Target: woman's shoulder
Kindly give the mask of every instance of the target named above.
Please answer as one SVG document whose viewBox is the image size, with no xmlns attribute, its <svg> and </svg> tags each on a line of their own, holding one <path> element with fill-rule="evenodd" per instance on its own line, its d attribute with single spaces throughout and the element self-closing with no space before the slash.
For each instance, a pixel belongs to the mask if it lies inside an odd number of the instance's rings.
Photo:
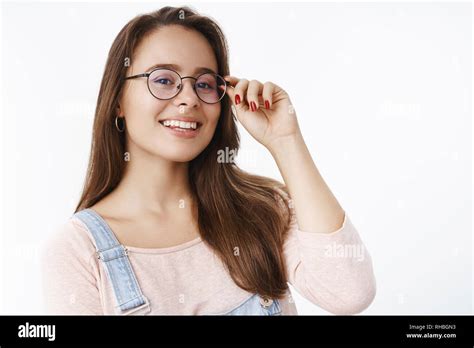
<svg viewBox="0 0 474 348">
<path fill-rule="evenodd" d="M 41 253 L 43 258 L 52 259 L 59 257 L 64 258 L 80 258 L 84 260 L 87 260 L 95 254 L 95 246 L 87 229 L 81 221 L 74 215 L 72 215 L 64 221 L 58 224 L 46 238 L 42 245 Z"/>
<path fill-rule="evenodd" d="M 80 313 L 101 314 L 98 288 L 101 275 L 98 260 L 95 256 L 95 248 L 84 227 L 73 215 L 56 225 L 42 245 L 39 259 L 45 308 L 48 314 L 76 314 Z"/>
</svg>

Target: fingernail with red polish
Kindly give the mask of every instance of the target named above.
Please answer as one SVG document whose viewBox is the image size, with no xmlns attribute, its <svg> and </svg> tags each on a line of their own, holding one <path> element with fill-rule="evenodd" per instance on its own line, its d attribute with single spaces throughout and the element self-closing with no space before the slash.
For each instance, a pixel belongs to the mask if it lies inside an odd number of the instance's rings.
<svg viewBox="0 0 474 348">
<path fill-rule="evenodd" d="M 252 112 L 256 111 L 256 106 L 255 102 L 251 101 L 253 102 L 250 103 L 251 109 Z"/>
<path fill-rule="evenodd" d="M 241 100 L 240 101 L 240 97 L 241 96 L 237 95 L 235 97 L 235 103 L 236 105 L 240 104 Z"/>
<path fill-rule="evenodd" d="M 265 108 L 268 109 L 270 108 L 270 105 L 268 100 L 265 100 Z"/>
</svg>

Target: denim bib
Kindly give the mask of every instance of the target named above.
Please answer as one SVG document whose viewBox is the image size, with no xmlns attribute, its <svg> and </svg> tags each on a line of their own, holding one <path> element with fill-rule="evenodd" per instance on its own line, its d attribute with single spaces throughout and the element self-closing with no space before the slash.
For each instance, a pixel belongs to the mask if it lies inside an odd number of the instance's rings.
<svg viewBox="0 0 474 348">
<path fill-rule="evenodd" d="M 107 274 L 108 278 L 112 285 L 115 297 L 116 307 L 117 314 L 127 315 L 136 312 L 140 314 L 145 314 L 151 311 L 150 303 L 141 290 L 134 272 L 131 265 L 126 247 L 119 243 L 111 229 L 102 217 L 92 209 L 84 209 L 74 214 L 74 216 L 82 221 L 86 226 L 90 232 L 94 240 L 98 259 L 102 261 Z M 230 311 L 222 315 L 281 315 L 281 307 L 278 299 L 271 299 L 254 294 Z"/>
</svg>

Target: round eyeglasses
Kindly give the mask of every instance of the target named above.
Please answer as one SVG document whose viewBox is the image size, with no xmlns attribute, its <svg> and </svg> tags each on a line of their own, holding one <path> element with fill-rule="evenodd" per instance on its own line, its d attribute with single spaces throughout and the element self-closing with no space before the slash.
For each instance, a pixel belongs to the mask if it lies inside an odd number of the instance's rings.
<svg viewBox="0 0 474 348">
<path fill-rule="evenodd" d="M 168 100 L 173 98 L 179 94 L 183 87 L 183 80 L 187 78 L 195 80 L 193 87 L 194 90 L 199 99 L 206 103 L 211 104 L 218 103 L 224 96 L 226 92 L 227 84 L 225 80 L 220 75 L 208 72 L 203 73 L 196 77 L 189 76 L 181 77 L 176 71 L 166 68 L 158 68 L 149 72 L 127 77 L 124 79 L 132 79 L 142 77 L 147 77 L 147 83 L 150 93 L 156 98 L 162 100 Z"/>
</svg>

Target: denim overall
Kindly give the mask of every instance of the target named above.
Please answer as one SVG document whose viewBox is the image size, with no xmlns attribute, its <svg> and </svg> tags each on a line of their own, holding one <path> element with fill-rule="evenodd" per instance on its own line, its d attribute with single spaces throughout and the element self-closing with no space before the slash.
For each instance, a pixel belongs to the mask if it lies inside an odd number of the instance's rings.
<svg viewBox="0 0 474 348">
<path fill-rule="evenodd" d="M 134 272 L 131 265 L 126 247 L 119 243 L 111 229 L 102 217 L 92 209 L 85 209 L 73 214 L 86 225 L 92 236 L 95 242 L 97 257 L 103 262 L 109 279 L 112 284 L 115 296 L 116 304 L 116 310 L 118 314 L 127 315 L 134 312 L 145 313 L 150 312 L 150 303 L 141 290 Z M 281 315 L 281 307 L 278 299 L 273 299 L 261 297 L 258 294 L 254 294 L 247 299 L 232 310 L 220 315 Z M 139 311 L 145 308 L 145 312 Z"/>
</svg>

